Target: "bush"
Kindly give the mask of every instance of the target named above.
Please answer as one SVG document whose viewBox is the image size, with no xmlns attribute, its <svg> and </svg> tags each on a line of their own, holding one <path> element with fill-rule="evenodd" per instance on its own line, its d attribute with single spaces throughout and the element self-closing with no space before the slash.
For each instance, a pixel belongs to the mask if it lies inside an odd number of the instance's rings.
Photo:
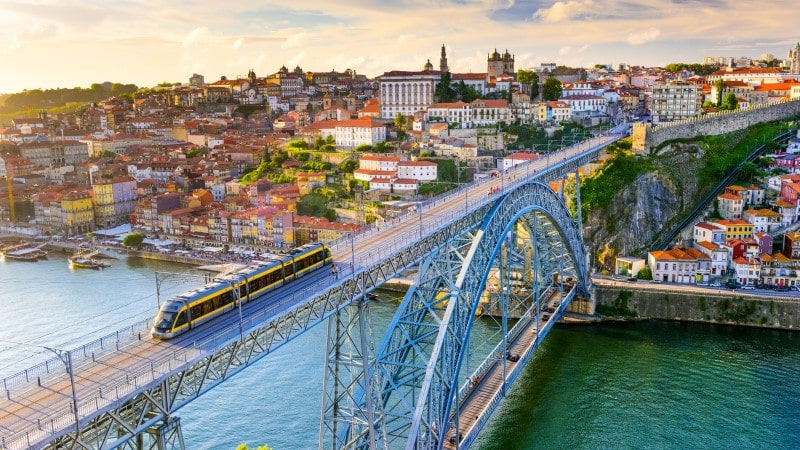
<svg viewBox="0 0 800 450">
<path fill-rule="evenodd" d="M 123 238 L 123 245 L 126 247 L 140 247 L 144 240 L 144 236 L 139 233 L 130 233 Z"/>
</svg>

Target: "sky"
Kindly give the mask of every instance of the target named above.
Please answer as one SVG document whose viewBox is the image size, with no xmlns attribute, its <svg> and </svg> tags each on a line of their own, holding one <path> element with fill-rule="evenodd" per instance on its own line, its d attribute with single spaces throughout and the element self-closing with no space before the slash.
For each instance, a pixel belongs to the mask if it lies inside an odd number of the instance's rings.
<svg viewBox="0 0 800 450">
<path fill-rule="evenodd" d="M 796 0 L 435 0 L 299 0 L 292 2 L 272 0 L 10 0 L 0 0 L 0 94 L 32 89 L 85 87 L 107 81 L 152 86 L 163 81 L 187 83 L 193 72 L 204 75 L 206 82 L 246 75 L 251 67 L 259 77 L 276 72 L 283 64 L 292 70 L 297 64 L 305 71 L 352 70 L 373 77 L 391 70 L 421 70 L 428 59 L 438 68 L 441 45 L 445 44 L 451 72 L 486 72 L 487 54 L 497 49 L 515 54 L 516 69 L 536 67 L 545 61 L 573 67 L 620 63 L 655 66 L 676 62 L 701 63 L 704 56 L 760 57 L 765 52 L 784 60 L 790 47 L 800 40 L 800 32 L 788 20 L 796 9 Z"/>
</svg>

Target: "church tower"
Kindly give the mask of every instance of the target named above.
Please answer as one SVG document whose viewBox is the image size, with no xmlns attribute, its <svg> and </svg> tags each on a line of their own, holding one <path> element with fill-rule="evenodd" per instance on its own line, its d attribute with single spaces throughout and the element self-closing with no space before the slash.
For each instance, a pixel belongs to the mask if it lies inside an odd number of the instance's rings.
<svg viewBox="0 0 800 450">
<path fill-rule="evenodd" d="M 800 74 L 800 42 L 797 42 L 794 47 L 789 50 L 787 59 L 789 60 L 790 69 L 790 73 L 795 75 Z"/>
<path fill-rule="evenodd" d="M 440 68 L 439 70 L 444 73 L 445 72 L 449 72 L 445 47 L 444 43 L 441 48 Z"/>
</svg>

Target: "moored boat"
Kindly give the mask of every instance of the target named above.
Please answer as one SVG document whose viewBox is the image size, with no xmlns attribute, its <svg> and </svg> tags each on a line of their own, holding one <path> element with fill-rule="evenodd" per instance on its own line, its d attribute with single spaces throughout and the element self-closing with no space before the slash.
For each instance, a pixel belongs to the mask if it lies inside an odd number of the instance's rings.
<svg viewBox="0 0 800 450">
<path fill-rule="evenodd" d="M 34 262 L 40 259 L 46 259 L 46 252 L 38 248 L 21 248 L 13 250 L 9 251 L 6 251 L 2 253 L 6 261 L 21 261 Z"/>
<path fill-rule="evenodd" d="M 75 255 L 68 258 L 69 265 L 73 268 L 86 268 L 90 269 L 99 270 L 111 266 L 107 263 L 93 259 L 93 258 L 84 256 L 79 254 L 80 255 Z"/>
</svg>

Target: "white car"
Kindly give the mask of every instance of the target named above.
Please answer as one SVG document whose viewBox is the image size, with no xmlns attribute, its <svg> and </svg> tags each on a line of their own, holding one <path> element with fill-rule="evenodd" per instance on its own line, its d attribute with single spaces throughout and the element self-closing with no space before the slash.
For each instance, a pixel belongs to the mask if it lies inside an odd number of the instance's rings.
<svg viewBox="0 0 800 450">
<path fill-rule="evenodd" d="M 718 282 L 714 282 L 709 284 L 710 287 L 721 287 L 721 284 Z"/>
</svg>

